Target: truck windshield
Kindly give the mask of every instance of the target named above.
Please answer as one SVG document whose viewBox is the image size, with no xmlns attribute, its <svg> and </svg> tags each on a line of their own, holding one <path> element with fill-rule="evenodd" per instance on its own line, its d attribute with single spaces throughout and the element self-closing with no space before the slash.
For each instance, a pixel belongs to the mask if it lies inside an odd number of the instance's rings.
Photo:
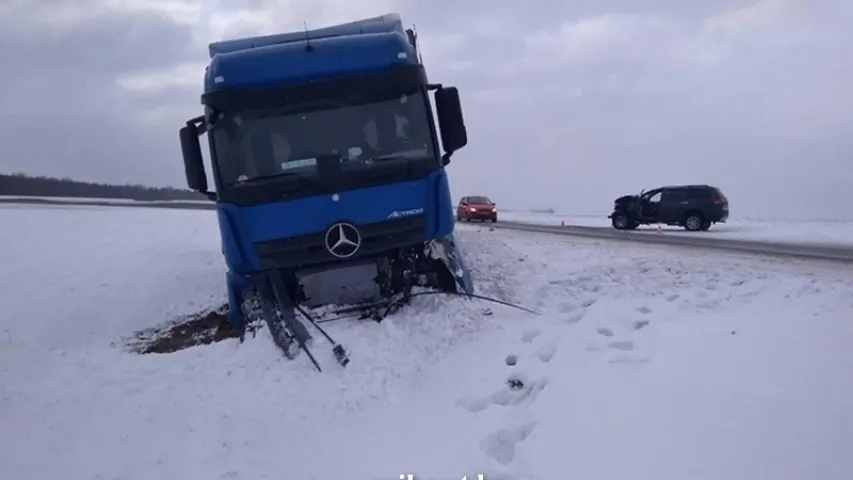
<svg viewBox="0 0 853 480">
<path fill-rule="evenodd" d="M 215 160 L 218 164 L 222 182 L 226 185 L 254 184 L 267 178 L 302 178 L 310 183 L 323 182 L 325 173 L 334 171 L 344 175 L 398 162 L 404 167 L 409 160 L 435 158 L 426 100 L 420 90 L 406 94 L 387 95 L 383 98 L 366 99 L 352 96 L 300 104 L 289 107 L 258 110 L 222 115 L 211 130 Z"/>
</svg>

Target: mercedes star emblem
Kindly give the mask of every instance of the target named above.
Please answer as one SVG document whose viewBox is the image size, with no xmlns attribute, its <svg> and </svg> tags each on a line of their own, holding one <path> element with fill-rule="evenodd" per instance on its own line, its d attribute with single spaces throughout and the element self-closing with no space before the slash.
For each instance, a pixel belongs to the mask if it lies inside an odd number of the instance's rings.
<svg viewBox="0 0 853 480">
<path fill-rule="evenodd" d="M 348 258 L 356 254 L 360 247 L 362 239 L 356 227 L 348 223 L 339 223 L 330 227 L 326 233 L 325 238 L 325 245 L 327 250 L 333 255 L 338 258 Z"/>
</svg>

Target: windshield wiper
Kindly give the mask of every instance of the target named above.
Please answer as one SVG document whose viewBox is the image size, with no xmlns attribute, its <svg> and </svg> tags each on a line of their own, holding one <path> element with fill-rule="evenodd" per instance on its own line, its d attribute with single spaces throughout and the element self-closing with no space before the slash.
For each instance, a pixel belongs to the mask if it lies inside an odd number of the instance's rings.
<svg viewBox="0 0 853 480">
<path fill-rule="evenodd" d="M 420 150 L 413 150 L 397 152 L 390 154 L 380 155 L 367 157 L 372 161 L 395 160 L 410 160 L 422 158 L 428 156 L 425 151 L 418 149 Z"/>
<path fill-rule="evenodd" d="M 264 181 L 279 179 L 287 177 L 293 178 L 297 178 L 308 184 L 320 187 L 324 187 L 321 183 L 314 179 L 294 172 L 288 172 L 286 171 L 268 175 L 253 177 L 245 180 L 233 182 L 229 185 L 238 187 L 251 185 L 266 182 Z"/>
</svg>

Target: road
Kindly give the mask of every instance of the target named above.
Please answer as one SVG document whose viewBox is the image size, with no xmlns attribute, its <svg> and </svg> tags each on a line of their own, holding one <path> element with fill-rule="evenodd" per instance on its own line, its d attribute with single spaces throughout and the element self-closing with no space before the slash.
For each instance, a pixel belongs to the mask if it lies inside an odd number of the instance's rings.
<svg viewBox="0 0 853 480">
<path fill-rule="evenodd" d="M 801 244 L 716 238 L 691 235 L 666 234 L 662 235 L 641 232 L 621 231 L 606 227 L 568 226 L 563 227 L 538 225 L 507 221 L 502 221 L 494 224 L 486 224 L 491 227 L 608 240 L 669 245 L 685 248 L 700 248 L 785 257 L 853 263 L 853 245 Z M 82 200 L 78 202 L 67 200 L 55 200 L 41 197 L 32 199 L 14 198 L 0 198 L 0 203 L 52 205 L 73 205 L 197 209 L 211 210 L 216 208 L 214 203 L 150 202 L 112 202 L 108 199 L 98 200 Z"/>
<path fill-rule="evenodd" d="M 717 238 L 710 236 L 667 234 L 660 235 L 652 233 L 631 231 L 621 231 L 608 227 L 576 226 L 546 226 L 507 221 L 503 221 L 493 224 L 486 224 L 490 227 L 556 234 L 570 236 L 650 244 L 658 244 L 682 247 L 710 249 L 785 257 L 808 259 L 814 259 L 853 263 L 853 245 L 807 244 Z"/>
</svg>

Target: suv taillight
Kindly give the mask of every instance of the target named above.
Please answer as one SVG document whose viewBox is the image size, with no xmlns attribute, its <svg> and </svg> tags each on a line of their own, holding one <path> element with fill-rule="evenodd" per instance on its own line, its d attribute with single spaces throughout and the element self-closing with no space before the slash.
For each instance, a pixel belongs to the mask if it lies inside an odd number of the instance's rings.
<svg viewBox="0 0 853 480">
<path fill-rule="evenodd" d="M 726 199 L 724 198 L 718 198 L 714 200 L 714 204 L 718 205 L 722 205 L 726 203 Z"/>
</svg>

